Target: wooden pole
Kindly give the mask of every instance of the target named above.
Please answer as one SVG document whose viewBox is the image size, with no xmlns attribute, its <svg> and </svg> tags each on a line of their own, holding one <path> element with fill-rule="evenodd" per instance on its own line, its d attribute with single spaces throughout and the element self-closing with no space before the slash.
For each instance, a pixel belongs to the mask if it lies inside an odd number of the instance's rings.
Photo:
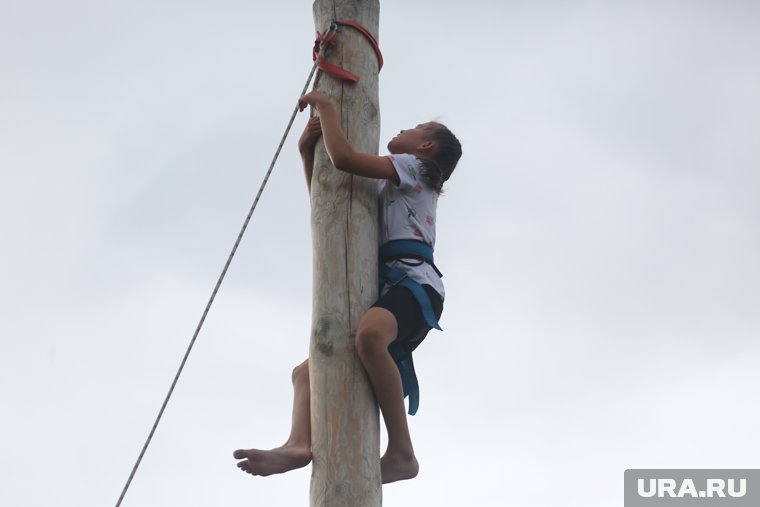
<svg viewBox="0 0 760 507">
<path fill-rule="evenodd" d="M 377 253 L 378 246 L 376 181 L 349 175 L 335 169 L 320 142 L 317 147 L 311 189 L 313 253 L 313 312 L 309 355 L 311 391 L 312 475 L 310 489 L 310 507 L 373 507 L 382 505 L 382 490 L 380 469 L 378 409 L 368 380 L 354 349 L 354 335 L 360 318 L 378 296 Z M 350 144 L 357 151 L 377 153 L 379 140 L 378 63 L 373 49 L 364 36 L 352 28 L 343 27 L 339 30 L 338 45 L 327 54 L 328 61 L 361 77 L 357 84 L 344 83 L 322 74 L 316 87 L 333 99 Z M 315 28 L 323 33 L 334 20 L 350 20 L 359 23 L 377 38 L 379 26 L 379 0 L 315 0 L 313 6 Z"/>
</svg>

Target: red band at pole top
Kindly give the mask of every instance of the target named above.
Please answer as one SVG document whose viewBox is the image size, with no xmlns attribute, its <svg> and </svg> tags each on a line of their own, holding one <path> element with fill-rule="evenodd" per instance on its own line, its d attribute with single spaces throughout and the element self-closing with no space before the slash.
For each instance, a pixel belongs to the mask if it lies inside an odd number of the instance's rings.
<svg viewBox="0 0 760 507">
<path fill-rule="evenodd" d="M 378 62 L 378 71 L 383 67 L 383 58 L 377 41 L 371 33 L 361 25 L 353 21 L 342 20 L 338 20 L 333 23 L 339 26 L 347 26 L 353 28 L 361 33 L 370 43 L 376 55 Z M 320 59 L 318 66 L 319 69 L 336 78 L 349 81 L 355 83 L 359 81 L 360 77 L 342 68 L 324 61 Z M 336 46 L 337 30 L 328 30 L 323 34 L 318 31 L 313 52 L 313 59 L 317 60 L 319 53 L 321 47 Z"/>
</svg>

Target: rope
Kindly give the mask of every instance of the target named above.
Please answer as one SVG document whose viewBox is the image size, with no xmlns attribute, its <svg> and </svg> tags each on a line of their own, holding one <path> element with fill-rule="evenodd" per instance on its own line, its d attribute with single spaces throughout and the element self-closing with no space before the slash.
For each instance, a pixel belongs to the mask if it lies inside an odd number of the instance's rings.
<svg viewBox="0 0 760 507">
<path fill-rule="evenodd" d="M 193 347 L 230 265 L 249 223 L 278 158 L 295 118 L 299 111 L 297 104 L 292 113 L 286 128 L 267 171 L 230 253 L 208 301 L 174 378 L 153 425 L 115 506 L 120 506 L 128 490 L 138 468 L 152 439 Z M 314 63 L 302 91 L 301 96 L 305 95 L 321 60 L 318 58 Z M 331 34 L 337 30 L 337 26 L 334 22 L 328 30 L 327 34 Z M 319 54 L 320 56 L 325 45 L 321 45 Z"/>
</svg>

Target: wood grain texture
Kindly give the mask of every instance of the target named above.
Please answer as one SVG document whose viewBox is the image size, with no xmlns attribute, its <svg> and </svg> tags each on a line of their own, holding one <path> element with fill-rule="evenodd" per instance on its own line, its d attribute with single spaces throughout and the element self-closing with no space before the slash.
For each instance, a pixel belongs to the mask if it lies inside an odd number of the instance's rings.
<svg viewBox="0 0 760 507">
<path fill-rule="evenodd" d="M 354 350 L 354 336 L 359 319 L 377 297 L 377 251 L 378 241 L 376 181 L 349 175 L 334 169 L 321 142 L 317 146 L 311 190 L 313 254 L 313 305 L 310 362 L 313 463 L 309 503 L 313 507 L 373 507 L 382 505 L 379 446 L 379 418 L 377 406 L 367 378 Z M 368 153 L 377 153 L 379 140 L 378 63 L 372 47 L 358 31 L 342 27 L 338 37 L 338 46 L 327 54 L 327 61 L 361 76 L 358 84 L 345 84 L 326 75 L 320 75 L 317 88 L 335 101 L 343 127 L 353 148 Z M 361 24 L 377 37 L 379 24 L 379 0 L 316 0 L 313 5 L 315 29 L 325 31 L 333 20 L 352 20 Z"/>
</svg>

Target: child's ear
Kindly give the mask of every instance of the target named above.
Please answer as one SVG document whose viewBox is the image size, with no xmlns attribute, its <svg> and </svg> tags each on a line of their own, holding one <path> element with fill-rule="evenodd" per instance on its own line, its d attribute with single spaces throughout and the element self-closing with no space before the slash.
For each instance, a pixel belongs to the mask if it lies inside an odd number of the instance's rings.
<svg viewBox="0 0 760 507">
<path fill-rule="evenodd" d="M 435 142 L 431 140 L 428 140 L 419 145 L 418 150 L 426 152 L 430 152 L 434 150 L 435 146 Z"/>
</svg>

